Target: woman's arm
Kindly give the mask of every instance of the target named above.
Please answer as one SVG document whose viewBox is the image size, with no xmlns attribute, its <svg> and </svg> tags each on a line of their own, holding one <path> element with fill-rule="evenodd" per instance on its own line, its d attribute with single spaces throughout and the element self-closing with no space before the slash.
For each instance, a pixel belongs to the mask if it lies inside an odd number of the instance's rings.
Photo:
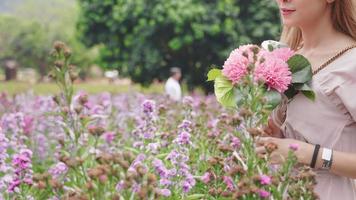
<svg viewBox="0 0 356 200">
<path fill-rule="evenodd" d="M 287 157 L 291 144 L 295 144 L 299 147 L 295 152 L 298 159 L 298 162 L 306 165 L 310 165 L 315 146 L 311 144 L 292 139 L 284 139 L 269 137 L 263 137 L 259 138 L 257 142 L 258 146 L 256 149 L 256 153 L 266 153 L 264 145 L 269 143 L 273 143 L 277 144 L 278 148 L 272 153 L 271 158 L 271 162 L 277 164 L 283 162 L 283 159 Z M 356 153 L 348 153 L 337 151 L 333 151 L 332 164 L 330 172 L 337 175 L 351 178 L 356 179 Z M 323 162 L 322 157 L 323 147 L 321 147 L 318 155 L 316 164 L 315 169 L 321 169 L 322 164 Z"/>
</svg>

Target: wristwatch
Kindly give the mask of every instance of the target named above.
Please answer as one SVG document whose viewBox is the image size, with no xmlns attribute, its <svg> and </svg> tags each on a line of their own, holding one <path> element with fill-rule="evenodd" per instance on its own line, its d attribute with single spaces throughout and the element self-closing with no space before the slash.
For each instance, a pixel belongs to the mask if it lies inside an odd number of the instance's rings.
<svg viewBox="0 0 356 200">
<path fill-rule="evenodd" d="M 330 170 L 332 164 L 333 158 L 332 160 L 333 156 L 333 153 L 332 149 L 324 148 L 323 147 L 322 156 L 323 163 L 322 165 L 322 169 L 329 170 Z"/>
</svg>

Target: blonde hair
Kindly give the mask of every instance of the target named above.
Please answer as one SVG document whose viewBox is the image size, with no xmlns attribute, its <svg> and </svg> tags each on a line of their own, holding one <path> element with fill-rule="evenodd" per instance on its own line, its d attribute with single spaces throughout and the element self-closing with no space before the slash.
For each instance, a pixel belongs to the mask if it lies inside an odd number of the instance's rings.
<svg viewBox="0 0 356 200">
<path fill-rule="evenodd" d="M 338 31 L 347 35 L 356 40 L 356 8 L 355 10 L 356 5 L 355 0 L 336 0 L 332 3 L 331 14 L 331 18 L 334 28 Z M 300 29 L 296 27 L 288 27 L 284 26 L 281 37 L 281 41 L 289 45 L 291 49 L 295 50 L 301 47 L 303 41 L 302 38 L 302 33 Z"/>
</svg>

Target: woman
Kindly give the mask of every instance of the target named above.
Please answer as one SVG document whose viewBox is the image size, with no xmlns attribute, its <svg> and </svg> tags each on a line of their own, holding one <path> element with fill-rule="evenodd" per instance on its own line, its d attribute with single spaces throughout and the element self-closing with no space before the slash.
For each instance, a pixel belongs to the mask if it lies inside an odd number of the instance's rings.
<svg viewBox="0 0 356 200">
<path fill-rule="evenodd" d="M 264 145 L 271 142 L 277 144 L 279 148 L 272 154 L 272 162 L 278 163 L 282 161 L 281 157 L 286 157 L 290 144 L 297 144 L 299 147 L 296 153 L 299 162 L 314 167 L 317 174 L 317 184 L 315 190 L 322 200 L 356 200 L 356 188 L 353 179 L 356 179 L 356 12 L 356 5 L 355 0 L 278 0 L 279 6 L 284 27 L 281 41 L 287 44 L 298 53 L 303 55 L 311 62 L 313 71 L 312 87 L 316 95 L 314 103 L 300 93 L 287 103 L 281 105 L 273 113 L 266 132 L 273 137 L 265 137 L 258 140 L 257 153 L 265 153 Z"/>
</svg>

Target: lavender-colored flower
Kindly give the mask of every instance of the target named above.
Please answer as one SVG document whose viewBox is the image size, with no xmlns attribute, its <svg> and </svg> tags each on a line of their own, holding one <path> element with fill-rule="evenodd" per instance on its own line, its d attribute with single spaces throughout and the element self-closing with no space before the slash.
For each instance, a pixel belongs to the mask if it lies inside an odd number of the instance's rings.
<svg viewBox="0 0 356 200">
<path fill-rule="evenodd" d="M 66 164 L 62 162 L 58 162 L 57 164 L 51 167 L 48 171 L 52 176 L 53 178 L 57 179 L 61 176 L 67 173 L 68 169 L 67 165 Z"/>
<path fill-rule="evenodd" d="M 187 193 L 191 190 L 192 186 L 193 185 L 189 185 L 191 184 L 187 181 L 184 181 L 182 185 L 183 192 L 186 193 Z"/>
<path fill-rule="evenodd" d="M 3 134 L 1 126 L 0 127 L 0 172 L 6 172 L 8 168 L 5 161 L 9 156 L 7 152 L 8 144 L 9 140 L 6 138 L 5 134 Z"/>
<path fill-rule="evenodd" d="M 168 177 L 168 171 L 161 160 L 156 158 L 156 159 L 153 160 L 152 164 L 157 172 L 161 177 L 166 178 Z"/>
<path fill-rule="evenodd" d="M 154 154 L 158 153 L 158 149 L 160 148 L 160 143 L 156 142 L 157 143 L 150 143 L 147 145 L 147 149 Z"/>
<path fill-rule="evenodd" d="M 299 148 L 299 144 L 295 143 L 291 144 L 289 144 L 289 148 L 293 151 L 297 151 Z"/>
<path fill-rule="evenodd" d="M 141 187 L 141 185 L 135 182 L 134 182 L 132 186 L 132 190 L 134 193 L 138 193 L 140 191 Z"/>
<path fill-rule="evenodd" d="M 9 192 L 13 192 L 20 189 L 18 188 L 22 183 L 27 184 L 32 184 L 32 161 L 31 163 L 32 155 L 32 151 L 28 149 L 21 149 L 19 153 L 14 155 L 12 160 L 12 164 L 14 169 L 14 177 L 13 177 L 8 189 Z"/>
<path fill-rule="evenodd" d="M 183 103 L 183 104 L 193 107 L 194 99 L 190 96 L 185 96 L 182 101 Z"/>
<path fill-rule="evenodd" d="M 111 144 L 112 142 L 115 138 L 115 133 L 113 132 L 105 132 L 103 135 L 103 137 L 108 144 Z"/>
<path fill-rule="evenodd" d="M 156 192 L 156 193 L 165 197 L 167 197 L 171 196 L 171 191 L 168 189 L 158 189 L 157 187 Z"/>
<path fill-rule="evenodd" d="M 172 183 L 172 181 L 168 179 L 164 178 L 161 178 L 159 182 L 161 186 L 166 187 L 170 186 Z"/>
<path fill-rule="evenodd" d="M 260 183 L 263 185 L 270 185 L 271 183 L 271 177 L 267 175 L 265 175 L 264 174 L 260 176 Z"/>
<path fill-rule="evenodd" d="M 122 180 L 118 182 L 115 188 L 119 193 L 121 191 L 125 188 L 125 184 L 123 180 Z"/>
<path fill-rule="evenodd" d="M 192 125 L 192 122 L 188 120 L 183 120 L 183 121 L 178 127 L 178 128 L 188 131 L 192 130 L 190 129 Z"/>
<path fill-rule="evenodd" d="M 263 189 L 260 189 L 258 192 L 260 197 L 263 198 L 268 198 L 270 195 L 271 194 L 267 191 Z"/>
<path fill-rule="evenodd" d="M 26 115 L 23 120 L 24 120 L 23 132 L 27 135 L 31 133 L 33 128 L 33 124 L 34 118 L 28 115 Z"/>
<path fill-rule="evenodd" d="M 191 143 L 190 138 L 191 137 L 189 133 L 185 131 L 181 132 L 178 136 L 179 137 L 174 140 L 174 141 L 181 145 L 191 144 L 189 143 Z"/>
<path fill-rule="evenodd" d="M 206 184 L 210 182 L 211 178 L 211 173 L 210 172 L 206 172 L 201 178 L 201 181 Z"/>
<path fill-rule="evenodd" d="M 142 105 L 143 109 L 143 111 L 145 114 L 149 114 L 154 112 L 155 106 L 155 102 L 151 100 L 145 100 Z"/>
<path fill-rule="evenodd" d="M 234 148 L 239 148 L 241 144 L 240 139 L 236 137 L 232 137 L 231 140 L 231 146 Z"/>
<path fill-rule="evenodd" d="M 223 180 L 229 190 L 234 190 L 235 186 L 232 178 L 228 176 L 223 176 Z"/>
</svg>

